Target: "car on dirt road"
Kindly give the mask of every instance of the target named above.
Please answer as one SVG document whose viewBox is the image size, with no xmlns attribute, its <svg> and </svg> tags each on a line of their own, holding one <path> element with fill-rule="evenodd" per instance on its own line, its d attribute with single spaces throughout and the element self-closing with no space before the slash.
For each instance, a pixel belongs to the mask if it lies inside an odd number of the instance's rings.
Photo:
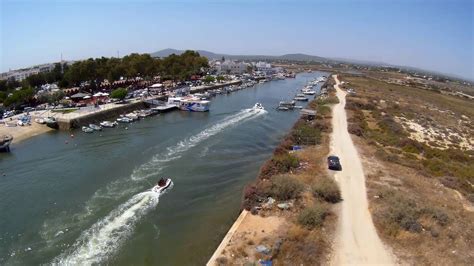
<svg viewBox="0 0 474 266">
<path fill-rule="evenodd" d="M 339 157 L 335 156 L 330 156 L 327 158 L 328 164 L 328 169 L 333 170 L 341 171 L 342 169 L 342 167 L 340 163 Z"/>
</svg>

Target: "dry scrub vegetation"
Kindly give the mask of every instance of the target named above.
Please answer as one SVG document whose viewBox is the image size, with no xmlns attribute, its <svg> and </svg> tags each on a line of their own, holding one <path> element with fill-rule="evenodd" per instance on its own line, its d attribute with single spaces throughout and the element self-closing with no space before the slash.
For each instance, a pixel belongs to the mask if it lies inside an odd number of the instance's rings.
<svg viewBox="0 0 474 266">
<path fill-rule="evenodd" d="M 218 259 L 218 264 L 237 264 L 241 265 L 255 263 L 258 259 L 271 260 L 277 265 L 317 265 L 327 261 L 337 218 L 333 210 L 333 205 L 341 200 L 340 191 L 326 169 L 326 157 L 329 151 L 329 142 L 331 110 L 330 105 L 335 101 L 334 91 L 329 89 L 325 94 L 317 100 L 312 101 L 307 107 L 318 111 L 317 117 L 312 120 L 302 118 L 296 122 L 292 129 L 275 150 L 272 158 L 263 165 L 256 181 L 245 188 L 242 207 L 252 212 L 245 220 L 257 220 L 266 224 L 261 230 L 257 223 L 248 229 L 240 228 L 224 251 L 222 256 Z M 256 252 L 256 247 L 262 245 L 271 249 L 268 253 Z M 292 151 L 293 145 L 303 146 L 302 150 Z M 273 228 L 271 234 L 264 234 L 269 230 L 264 228 Z M 327 87 L 332 88 L 332 83 L 328 82 Z M 248 223 L 244 222 L 242 227 L 248 227 Z"/>
<path fill-rule="evenodd" d="M 471 265 L 474 260 L 474 149 L 474 127 L 471 121 L 474 116 L 474 102 L 468 100 L 431 91 L 393 84 L 361 76 L 353 76 L 345 74 L 340 79 L 346 82 L 345 87 L 354 89 L 355 94 L 348 94 L 346 108 L 348 112 L 349 130 L 360 152 L 367 178 L 368 196 L 373 219 L 380 236 L 393 247 L 396 254 L 402 261 L 412 264 Z"/>
</svg>

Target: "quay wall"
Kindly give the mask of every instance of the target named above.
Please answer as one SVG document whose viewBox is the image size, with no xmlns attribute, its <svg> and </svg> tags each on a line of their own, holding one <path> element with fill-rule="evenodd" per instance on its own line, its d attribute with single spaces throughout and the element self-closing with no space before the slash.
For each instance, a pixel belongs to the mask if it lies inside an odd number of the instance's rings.
<svg viewBox="0 0 474 266">
<path fill-rule="evenodd" d="M 121 106 L 117 106 L 116 108 L 108 109 L 92 113 L 79 117 L 71 119 L 63 119 L 59 118 L 57 119 L 59 130 L 68 130 L 81 127 L 92 123 L 98 124 L 100 122 L 106 120 L 114 120 L 121 114 L 132 112 L 132 111 L 145 108 L 148 105 L 142 101 L 134 103 L 129 104 L 125 104 Z"/>
<path fill-rule="evenodd" d="M 146 108 L 150 105 L 142 101 L 133 103 L 125 104 L 121 106 L 119 105 L 111 109 L 98 110 L 98 111 L 74 118 L 70 119 L 62 118 L 57 118 L 59 130 L 68 130 L 81 127 L 86 126 L 92 123 L 97 124 L 102 121 L 107 120 L 115 120 L 119 115 L 131 112 L 136 110 Z M 191 89 L 191 93 L 196 93 L 203 92 L 214 89 L 225 87 L 231 85 L 237 85 L 242 83 L 242 81 L 234 81 L 225 83 L 198 87 Z M 167 96 L 159 96 L 153 100 L 165 100 Z"/>
</svg>

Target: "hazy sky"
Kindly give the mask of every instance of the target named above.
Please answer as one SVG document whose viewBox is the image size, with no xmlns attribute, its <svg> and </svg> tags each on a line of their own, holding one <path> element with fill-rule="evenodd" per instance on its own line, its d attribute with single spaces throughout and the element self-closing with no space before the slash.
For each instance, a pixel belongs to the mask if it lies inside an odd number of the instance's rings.
<svg viewBox="0 0 474 266">
<path fill-rule="evenodd" d="M 64 59 L 71 60 L 103 56 L 116 56 L 118 50 L 121 56 L 133 52 L 152 52 L 166 48 L 187 49 L 203 49 L 219 53 L 240 54 L 259 54 L 278 55 L 288 53 L 304 53 L 321 56 L 367 60 L 420 67 L 426 69 L 455 74 L 474 79 L 474 0 L 416 1 L 341 1 L 142 1 L 122 1 L 116 0 L 82 1 L 69 0 L 57 1 L 17 1 L 1 0 L 0 71 L 5 71 L 35 64 L 59 61 L 62 52 Z"/>
</svg>

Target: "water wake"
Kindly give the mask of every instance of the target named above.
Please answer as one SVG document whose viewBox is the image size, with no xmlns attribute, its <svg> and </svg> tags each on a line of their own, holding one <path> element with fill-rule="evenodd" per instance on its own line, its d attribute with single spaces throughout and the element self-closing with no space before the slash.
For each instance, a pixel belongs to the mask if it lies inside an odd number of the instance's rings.
<svg viewBox="0 0 474 266">
<path fill-rule="evenodd" d="M 78 240 L 73 244 L 72 248 L 54 259 L 52 265 L 84 265 L 99 264 L 109 258 L 127 238 L 132 233 L 137 222 L 150 211 L 157 206 L 161 194 L 155 193 L 150 191 L 146 191 L 135 195 L 126 202 L 119 206 L 104 218 L 96 223 L 90 228 L 82 233 Z"/>
<path fill-rule="evenodd" d="M 244 109 L 233 115 L 231 115 L 220 121 L 214 125 L 206 129 L 195 135 L 181 141 L 175 145 L 167 148 L 167 152 L 164 154 L 157 154 L 149 161 L 133 171 L 132 176 L 132 180 L 139 180 L 151 177 L 156 175 L 165 167 L 161 164 L 180 158 L 182 154 L 201 142 L 231 126 L 248 119 L 252 119 L 266 113 L 265 110 L 254 108 L 250 108 L 248 109 Z"/>
<path fill-rule="evenodd" d="M 71 248 L 53 260 L 52 265 L 82 265 L 99 264 L 105 261 L 113 255 L 133 231 L 136 223 L 150 211 L 156 207 L 159 201 L 160 195 L 149 191 L 137 194 L 124 203 L 117 207 L 104 218 L 95 223 L 92 227 L 82 233 Z M 243 121 L 251 119 L 266 113 L 265 110 L 252 108 L 248 109 L 244 109 L 233 115 L 229 116 L 197 134 L 181 141 L 175 145 L 167 148 L 167 152 L 155 155 L 150 161 L 142 165 L 133 171 L 131 177 L 133 181 L 141 181 L 149 177 L 157 175 L 164 167 L 164 163 L 180 158 L 182 154 L 201 142 L 231 126 Z M 107 192 L 101 191 L 100 195 L 94 195 L 93 199 L 100 198 L 115 198 L 117 193 L 117 189 L 122 188 L 122 180 L 110 187 L 107 187 Z"/>
</svg>

